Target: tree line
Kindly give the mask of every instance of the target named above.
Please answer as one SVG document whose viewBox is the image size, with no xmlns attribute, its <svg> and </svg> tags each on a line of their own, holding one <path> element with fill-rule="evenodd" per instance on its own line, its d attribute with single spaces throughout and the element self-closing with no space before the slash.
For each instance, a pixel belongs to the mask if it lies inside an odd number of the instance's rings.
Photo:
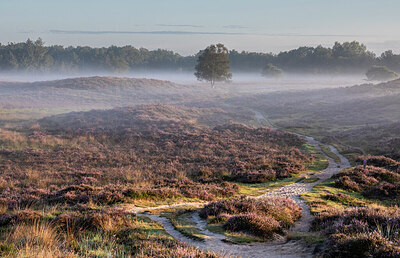
<svg viewBox="0 0 400 258">
<path fill-rule="evenodd" d="M 127 72 L 154 69 L 176 71 L 186 71 L 193 72 L 197 61 L 202 51 L 195 55 L 183 56 L 172 51 L 160 49 L 152 50 L 130 46 L 119 47 L 115 46 L 96 48 L 86 46 L 66 47 L 58 45 L 46 46 L 40 38 L 36 41 L 28 40 L 24 42 L 16 43 L 0 44 L 0 71 L 54 72 L 78 72 L 94 70 L 109 72 Z M 237 72 L 254 72 L 259 73 L 266 67 L 271 64 L 286 72 L 296 72 L 320 74 L 325 73 L 347 73 L 360 72 L 364 73 L 369 68 L 374 65 L 385 66 L 394 71 L 400 72 L 400 56 L 389 50 L 378 56 L 372 52 L 367 50 L 366 46 L 357 41 L 341 43 L 337 42 L 331 47 L 301 47 L 288 51 L 284 51 L 277 54 L 230 50 L 228 54 L 232 71 Z"/>
</svg>

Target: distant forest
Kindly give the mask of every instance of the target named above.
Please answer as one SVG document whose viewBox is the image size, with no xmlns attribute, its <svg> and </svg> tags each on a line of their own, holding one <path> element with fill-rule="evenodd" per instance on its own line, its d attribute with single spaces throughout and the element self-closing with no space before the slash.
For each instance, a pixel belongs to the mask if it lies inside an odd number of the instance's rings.
<svg viewBox="0 0 400 258">
<path fill-rule="evenodd" d="M 132 46 L 94 48 L 86 46 L 66 47 L 55 45 L 46 47 L 40 38 L 35 41 L 30 40 L 20 43 L 10 43 L 6 45 L 0 44 L 0 71 L 20 71 L 44 73 L 49 72 L 63 72 L 74 73 L 94 70 L 108 72 L 126 72 L 156 69 L 174 71 L 187 71 L 192 72 L 199 54 L 188 56 L 183 56 L 172 51 L 160 49 L 156 50 L 150 50 L 143 48 L 138 49 Z M 293 50 L 281 52 L 279 54 L 250 52 L 245 51 L 239 52 L 235 50 L 229 51 L 229 55 L 232 71 L 237 72 L 253 72 L 260 73 L 267 65 L 272 64 L 286 72 L 297 72 L 318 74 L 331 73 L 338 74 L 360 72 L 365 73 L 367 69 L 373 65 L 383 65 L 395 71 L 400 73 L 400 55 L 393 54 L 390 49 L 379 56 L 372 52 L 367 50 L 366 46 L 356 41 L 341 43 L 337 42 L 330 48 L 320 46 L 314 47 L 300 47 Z"/>
</svg>

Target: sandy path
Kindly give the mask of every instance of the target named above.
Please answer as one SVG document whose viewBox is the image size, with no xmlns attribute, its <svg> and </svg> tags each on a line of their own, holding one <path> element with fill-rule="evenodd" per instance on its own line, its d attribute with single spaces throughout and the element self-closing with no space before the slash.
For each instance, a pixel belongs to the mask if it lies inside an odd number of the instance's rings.
<svg viewBox="0 0 400 258">
<path fill-rule="evenodd" d="M 202 203 L 180 203 L 182 204 L 166 205 L 150 208 L 142 208 L 134 207 L 127 210 L 133 213 L 139 213 L 147 216 L 153 220 L 161 223 L 169 234 L 176 239 L 202 250 L 211 251 L 227 257 L 249 257 L 253 258 L 262 257 L 312 257 L 312 250 L 301 242 L 293 240 L 287 242 L 283 240 L 279 242 L 267 243 L 256 243 L 239 245 L 227 243 L 224 235 L 212 233 L 206 227 L 206 221 L 201 219 L 196 212 L 193 214 L 192 219 L 207 238 L 203 241 L 199 241 L 188 238 L 176 230 L 167 218 L 156 215 L 150 215 L 142 212 L 149 210 L 162 209 L 174 207 L 193 206 L 205 205 Z M 308 207 L 304 201 L 300 198 L 300 194 L 310 192 L 315 185 L 329 178 L 344 168 L 350 167 L 349 161 L 336 150 L 333 146 L 329 146 L 332 152 L 336 154 L 340 159 L 339 165 L 331 158 L 325 155 L 319 147 L 320 143 L 311 137 L 297 134 L 307 140 L 308 144 L 311 144 L 327 158 L 329 162 L 329 167 L 319 173 L 312 176 L 320 179 L 313 183 L 304 183 L 300 182 L 285 186 L 268 192 L 255 198 L 272 197 L 276 196 L 289 198 L 295 201 L 302 209 L 302 217 L 295 225 L 291 232 L 308 232 L 312 220 L 312 216 Z M 257 111 L 253 111 L 257 120 L 261 125 L 264 120 L 265 124 L 271 125 L 267 118 Z"/>
</svg>

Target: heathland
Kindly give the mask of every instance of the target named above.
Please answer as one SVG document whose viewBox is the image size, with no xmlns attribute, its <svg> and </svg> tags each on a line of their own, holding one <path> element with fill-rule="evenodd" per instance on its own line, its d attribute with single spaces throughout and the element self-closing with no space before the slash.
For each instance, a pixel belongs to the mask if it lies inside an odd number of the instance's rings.
<svg viewBox="0 0 400 258">
<path fill-rule="evenodd" d="M 224 254 L 205 247 L 229 242 L 232 247 L 253 244 L 255 251 L 259 243 L 268 242 L 292 251 L 302 248 L 304 254 L 331 257 L 398 256 L 400 251 L 398 198 L 400 182 L 399 125 L 400 81 L 323 89 L 289 91 L 262 84 L 221 84 L 212 90 L 203 85 L 180 85 L 168 81 L 107 77 L 90 77 L 30 83 L 0 82 L 0 115 L 0 251 L 2 256 L 63 257 L 67 256 L 216 257 Z M 310 185 L 312 191 L 290 193 L 284 189 Z M 337 173 L 346 160 L 333 146 L 351 161 L 351 166 Z M 301 135 L 312 136 L 321 142 L 312 141 Z M 279 86 L 282 81 L 268 82 Z M 274 197 L 277 192 L 286 196 Z M 361 165 L 363 160 L 367 161 L 365 168 Z M 300 224 L 307 229 L 298 230 Z M 336 172 L 331 178 L 329 171 Z"/>
</svg>

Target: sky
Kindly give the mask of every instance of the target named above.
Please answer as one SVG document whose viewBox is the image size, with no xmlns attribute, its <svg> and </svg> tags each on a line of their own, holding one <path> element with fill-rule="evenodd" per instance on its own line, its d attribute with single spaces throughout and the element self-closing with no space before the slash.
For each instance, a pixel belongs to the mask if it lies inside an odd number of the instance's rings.
<svg viewBox="0 0 400 258">
<path fill-rule="evenodd" d="M 356 40 L 366 44 L 369 49 L 379 54 L 385 50 L 391 49 L 396 53 L 400 53 L 400 0 L 394 0 L 232 0 L 67 0 L 0 0 L 0 43 L 19 42 L 41 37 L 47 45 L 75 46 L 80 45 L 99 47 L 114 45 L 118 46 L 129 45 L 151 49 L 161 48 L 175 51 L 184 55 L 194 54 L 212 43 L 223 43 L 230 49 L 274 53 L 303 46 L 332 46 L 335 41 L 342 42 Z"/>
</svg>

